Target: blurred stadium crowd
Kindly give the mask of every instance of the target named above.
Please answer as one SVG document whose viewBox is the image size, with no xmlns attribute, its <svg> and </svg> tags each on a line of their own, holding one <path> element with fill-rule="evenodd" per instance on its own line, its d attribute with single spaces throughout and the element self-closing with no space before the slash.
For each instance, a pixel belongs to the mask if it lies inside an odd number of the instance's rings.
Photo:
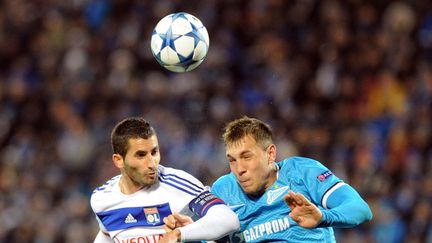
<svg viewBox="0 0 432 243">
<path fill-rule="evenodd" d="M 373 221 L 354 229 L 337 231 L 338 242 L 432 242 L 432 6 L 429 1 L 303 0 L 295 1 L 273 0 L 266 1 L 254 0 L 153 1 L 149 0 L 74 0 L 68 1 L 46 0 L 0 0 L 0 242 L 29 242 L 40 243 L 63 242 L 91 242 L 97 231 L 97 225 L 88 202 L 93 189 L 118 172 L 111 163 L 110 130 L 115 123 L 129 115 L 143 115 L 157 128 L 162 152 L 162 164 L 185 169 L 208 184 L 228 170 L 220 137 L 223 125 L 231 119 L 246 115 L 258 117 L 273 125 L 280 159 L 290 155 L 310 156 L 320 161 L 356 188 L 369 203 L 374 213 Z M 182 74 L 165 72 L 152 57 L 149 45 L 152 29 L 159 19 L 168 14 L 177 11 L 189 12 L 202 20 L 210 33 L 210 52 L 204 63 L 193 72 Z"/>
</svg>

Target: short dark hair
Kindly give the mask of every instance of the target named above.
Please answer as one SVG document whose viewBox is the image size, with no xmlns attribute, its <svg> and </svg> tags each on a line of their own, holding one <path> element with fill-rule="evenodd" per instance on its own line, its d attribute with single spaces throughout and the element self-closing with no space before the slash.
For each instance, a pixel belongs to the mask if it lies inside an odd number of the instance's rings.
<svg viewBox="0 0 432 243">
<path fill-rule="evenodd" d="M 258 119 L 245 116 L 244 117 L 234 120 L 230 122 L 225 126 L 222 138 L 225 145 L 226 146 L 238 141 L 246 136 L 250 135 L 254 138 L 257 143 L 261 145 L 263 149 L 267 148 L 271 144 L 273 143 L 272 135 L 272 131 L 270 126 L 264 122 Z"/>
<path fill-rule="evenodd" d="M 111 143 L 114 154 L 119 154 L 123 157 L 125 157 L 128 149 L 129 143 L 129 139 L 134 138 L 140 138 L 147 139 L 152 136 L 156 134 L 154 129 L 149 122 L 144 119 L 140 117 L 131 117 L 123 120 L 118 123 L 113 129 L 111 135 Z"/>
</svg>

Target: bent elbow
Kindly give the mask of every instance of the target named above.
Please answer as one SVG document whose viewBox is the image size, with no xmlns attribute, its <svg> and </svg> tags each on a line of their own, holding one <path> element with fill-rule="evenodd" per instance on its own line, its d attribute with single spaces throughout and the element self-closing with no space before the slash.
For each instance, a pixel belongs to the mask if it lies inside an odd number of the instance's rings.
<svg viewBox="0 0 432 243">
<path fill-rule="evenodd" d="M 361 208 L 361 210 L 362 220 L 358 223 L 360 224 L 366 222 L 371 221 L 373 217 L 373 214 L 369 206 L 366 202 L 364 202 Z"/>
<path fill-rule="evenodd" d="M 364 222 L 367 222 L 372 220 L 373 216 L 373 214 L 370 208 L 369 207 L 368 205 L 366 212 L 365 213 L 365 218 Z"/>
<path fill-rule="evenodd" d="M 368 222 L 372 220 L 373 216 L 372 212 L 369 206 L 365 201 L 358 209 L 358 213 L 356 218 L 354 222 L 353 220 L 354 225 L 352 226 L 358 226 L 363 223 Z"/>
<path fill-rule="evenodd" d="M 228 221 L 231 227 L 230 228 L 232 229 L 231 233 L 234 232 L 239 231 L 240 227 L 240 222 L 238 216 L 233 212 L 232 212 L 230 220 Z"/>
</svg>

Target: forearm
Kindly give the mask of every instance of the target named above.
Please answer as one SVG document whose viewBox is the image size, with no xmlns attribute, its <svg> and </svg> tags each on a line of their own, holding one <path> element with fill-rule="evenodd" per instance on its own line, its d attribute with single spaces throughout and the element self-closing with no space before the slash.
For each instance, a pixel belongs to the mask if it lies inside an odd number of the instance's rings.
<svg viewBox="0 0 432 243">
<path fill-rule="evenodd" d="M 336 227 L 347 228 L 356 226 L 366 221 L 369 221 L 372 217 L 372 215 L 367 204 L 354 201 L 352 202 L 347 202 L 342 206 L 337 207 L 332 209 L 327 209 L 322 210 L 323 217 L 321 222 L 318 227 Z"/>
<path fill-rule="evenodd" d="M 238 218 L 236 214 L 230 209 L 225 205 L 214 205 L 207 211 L 206 215 L 195 222 L 186 226 L 178 228 L 181 233 L 181 240 L 184 241 L 207 240 L 212 240 L 221 238 L 226 235 L 231 233 L 237 231 L 240 227 Z"/>
<path fill-rule="evenodd" d="M 321 222 L 317 227 L 339 227 L 344 228 L 353 227 L 358 225 L 364 222 L 372 219 L 372 213 L 368 205 L 360 196 L 351 186 L 346 185 L 339 188 L 332 193 L 324 204 L 328 207 L 322 210 L 323 217 Z"/>
</svg>

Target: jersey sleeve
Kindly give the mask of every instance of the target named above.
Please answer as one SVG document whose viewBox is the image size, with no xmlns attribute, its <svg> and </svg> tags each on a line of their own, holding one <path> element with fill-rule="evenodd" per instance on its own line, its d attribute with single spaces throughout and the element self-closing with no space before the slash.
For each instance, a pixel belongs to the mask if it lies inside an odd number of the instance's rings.
<svg viewBox="0 0 432 243">
<path fill-rule="evenodd" d="M 325 207 L 328 196 L 335 190 L 340 186 L 344 185 L 343 181 L 333 174 L 333 172 L 319 162 L 315 160 L 306 158 L 295 158 L 294 172 L 301 176 L 300 177 L 301 183 L 304 184 L 313 202 L 318 205 Z"/>
<path fill-rule="evenodd" d="M 182 240 L 186 241 L 195 240 L 210 240 L 219 239 L 229 234 L 238 230 L 240 226 L 239 220 L 237 216 L 214 192 L 214 186 L 212 189 L 208 188 L 192 200 L 189 204 L 190 209 L 200 218 L 192 224 L 179 228 L 182 233 Z M 218 185 L 216 188 L 220 188 Z"/>
<path fill-rule="evenodd" d="M 308 193 L 315 204 L 322 206 L 323 219 L 318 227 L 353 227 L 372 218 L 372 214 L 367 204 L 354 189 L 350 185 L 346 184 L 323 165 L 317 161 L 305 158 L 300 158 L 295 163 L 295 168 L 294 172 L 303 177 L 298 177 L 306 187 Z"/>
<path fill-rule="evenodd" d="M 346 184 L 346 185 L 339 188 L 332 193 L 328 198 L 325 209 L 322 210 L 323 216 L 322 221 L 318 227 L 338 227 L 347 228 L 356 226 L 366 221 L 370 221 L 372 218 L 372 212 L 369 207 L 367 203 L 361 197 L 354 188 Z"/>
<path fill-rule="evenodd" d="M 223 196 L 222 189 L 221 183 L 222 185 L 221 179 L 218 179 L 218 180 L 214 182 L 211 188 L 211 192 L 215 195 L 219 197 L 222 197 Z"/>
<path fill-rule="evenodd" d="M 197 196 L 189 203 L 189 207 L 194 214 L 200 218 L 206 215 L 208 210 L 215 205 L 224 204 L 225 204 L 224 201 L 210 191 L 209 188 L 205 188 L 207 189 L 205 190 Z"/>
<path fill-rule="evenodd" d="M 228 205 L 232 204 L 233 202 L 234 201 L 239 200 L 239 197 L 242 192 L 238 190 L 237 182 L 235 178 L 232 174 L 229 174 L 222 176 L 215 181 L 211 187 L 211 192 L 219 198 L 221 198 Z"/>
<path fill-rule="evenodd" d="M 225 205 L 215 205 L 209 209 L 207 214 L 198 220 L 191 224 L 178 228 L 181 232 L 182 241 L 210 240 L 219 239 L 234 232 L 238 230 L 240 226 L 239 220 L 237 216 L 230 208 Z"/>
<path fill-rule="evenodd" d="M 223 200 L 218 197 L 210 192 L 210 188 L 203 185 L 203 183 L 196 178 L 190 174 L 184 171 L 176 169 L 168 168 L 160 166 L 160 174 L 161 180 L 165 183 L 171 183 L 173 186 L 175 182 L 175 187 L 193 196 L 188 204 L 188 207 L 185 207 L 181 212 L 195 219 L 205 216 L 207 212 L 211 207 L 215 205 L 224 204 Z M 188 208 L 192 213 L 192 215 L 186 212 Z"/>
</svg>

